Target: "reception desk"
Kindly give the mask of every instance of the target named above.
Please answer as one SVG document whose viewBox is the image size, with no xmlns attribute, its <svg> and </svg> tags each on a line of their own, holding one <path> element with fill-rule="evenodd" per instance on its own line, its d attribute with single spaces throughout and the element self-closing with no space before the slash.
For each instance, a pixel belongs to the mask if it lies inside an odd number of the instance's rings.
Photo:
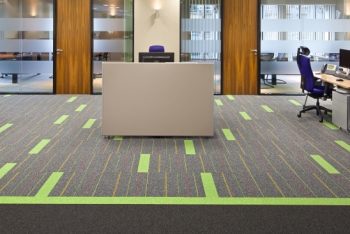
<svg viewBox="0 0 350 234">
<path fill-rule="evenodd" d="M 213 136 L 214 132 L 213 107 L 213 86 L 214 68 L 213 64 L 177 63 L 131 63 L 103 62 L 102 66 L 103 88 L 102 134 L 105 136 Z"/>
</svg>

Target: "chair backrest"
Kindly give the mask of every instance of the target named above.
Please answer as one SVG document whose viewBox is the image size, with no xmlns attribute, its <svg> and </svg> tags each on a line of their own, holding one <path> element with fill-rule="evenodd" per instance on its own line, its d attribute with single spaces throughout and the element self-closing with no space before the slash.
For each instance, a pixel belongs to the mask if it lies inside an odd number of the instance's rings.
<svg viewBox="0 0 350 234">
<path fill-rule="evenodd" d="M 151 45 L 149 48 L 149 52 L 165 52 L 165 50 L 164 46 L 160 45 Z"/>
<path fill-rule="evenodd" d="M 315 82 L 314 75 L 311 66 L 310 58 L 302 54 L 297 57 L 298 66 L 300 71 L 300 73 L 304 80 L 303 89 L 307 90 L 308 92 L 312 92 Z"/>
</svg>

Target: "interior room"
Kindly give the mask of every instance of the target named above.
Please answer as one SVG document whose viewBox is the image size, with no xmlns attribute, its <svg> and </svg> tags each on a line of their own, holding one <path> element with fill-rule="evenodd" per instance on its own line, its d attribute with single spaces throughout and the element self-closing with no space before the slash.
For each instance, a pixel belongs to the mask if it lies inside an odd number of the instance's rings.
<svg viewBox="0 0 350 234">
<path fill-rule="evenodd" d="M 0 193 L 1 233 L 94 233 L 345 233 L 349 227 L 350 184 L 350 0 L 57 0 L 0 0 Z"/>
</svg>

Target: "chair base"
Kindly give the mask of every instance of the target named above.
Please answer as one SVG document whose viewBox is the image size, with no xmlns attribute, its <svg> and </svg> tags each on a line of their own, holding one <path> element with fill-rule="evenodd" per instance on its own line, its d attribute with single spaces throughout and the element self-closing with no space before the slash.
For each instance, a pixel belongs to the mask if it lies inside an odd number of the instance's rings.
<svg viewBox="0 0 350 234">
<path fill-rule="evenodd" d="M 319 122 L 323 122 L 324 114 L 323 116 L 322 109 L 326 115 L 329 111 L 331 114 L 332 110 L 329 109 L 320 105 L 319 100 L 319 98 L 317 98 L 317 100 L 316 105 L 308 106 L 306 106 L 306 103 L 309 95 L 307 95 L 306 98 L 305 103 L 302 110 L 299 112 L 297 116 L 300 118 L 301 118 L 302 113 L 306 113 L 308 111 L 312 110 L 316 110 L 317 117 L 318 115 L 319 117 Z"/>
</svg>

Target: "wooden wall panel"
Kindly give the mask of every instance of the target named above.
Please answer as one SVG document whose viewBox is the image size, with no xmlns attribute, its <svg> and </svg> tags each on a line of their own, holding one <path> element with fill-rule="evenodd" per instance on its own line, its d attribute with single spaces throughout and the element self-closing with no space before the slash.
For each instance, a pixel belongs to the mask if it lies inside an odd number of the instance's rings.
<svg viewBox="0 0 350 234">
<path fill-rule="evenodd" d="M 224 0 L 223 4 L 223 88 L 223 94 L 258 94 L 258 58 L 257 53 L 252 51 L 253 50 L 258 49 L 258 34 L 258 8 L 259 0 Z"/>
<path fill-rule="evenodd" d="M 56 47 L 63 50 L 63 51 L 56 55 L 56 93 L 61 94 L 90 94 L 92 89 L 91 84 L 91 42 L 91 0 L 57 0 Z"/>
</svg>

